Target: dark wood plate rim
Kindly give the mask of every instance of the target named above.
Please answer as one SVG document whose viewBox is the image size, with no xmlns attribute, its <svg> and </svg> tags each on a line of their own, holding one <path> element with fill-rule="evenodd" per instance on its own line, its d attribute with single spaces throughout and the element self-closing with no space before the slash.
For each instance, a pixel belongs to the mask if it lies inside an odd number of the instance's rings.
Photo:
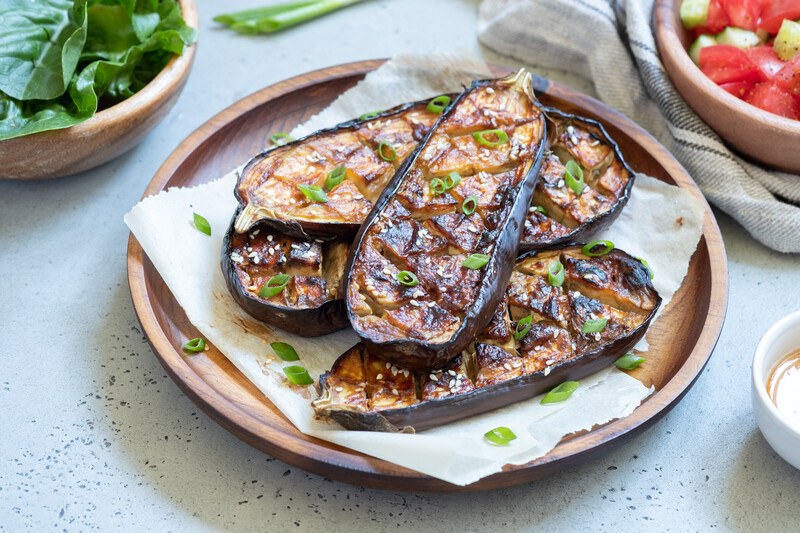
<svg viewBox="0 0 800 533">
<path fill-rule="evenodd" d="M 683 397 L 699 376 L 712 353 L 723 325 L 728 296 L 727 260 L 719 229 L 710 208 L 698 187 L 682 167 L 663 146 L 631 120 L 594 99 L 554 82 L 540 78 L 536 83 L 537 91 L 567 97 L 578 106 L 591 107 L 599 119 L 611 122 L 625 133 L 650 140 L 649 153 L 667 168 L 675 183 L 691 192 L 702 203 L 704 211 L 703 234 L 697 248 L 706 247 L 712 279 L 708 314 L 703 328 L 689 356 L 669 382 L 651 396 L 630 415 L 563 441 L 547 455 L 525 465 L 505 467 L 503 471 L 462 487 L 301 434 L 267 426 L 211 387 L 189 366 L 158 323 L 151 303 L 145 268 L 153 268 L 135 237 L 131 233 L 128 245 L 128 280 L 135 312 L 154 353 L 169 374 L 190 399 L 219 424 L 249 444 L 281 460 L 314 473 L 349 483 L 389 490 L 424 491 L 474 491 L 510 486 L 538 479 L 554 470 L 576 465 L 603 450 L 619 445 L 650 426 L 663 416 Z M 267 87 L 240 100 L 219 113 L 191 134 L 176 148 L 159 169 L 143 194 L 144 198 L 166 190 L 173 175 L 183 161 L 216 131 L 267 102 L 304 88 L 342 77 L 364 75 L 380 66 L 386 60 L 369 60 L 328 67 L 291 78 Z M 492 67 L 499 74 L 508 70 L 501 67 Z"/>
</svg>

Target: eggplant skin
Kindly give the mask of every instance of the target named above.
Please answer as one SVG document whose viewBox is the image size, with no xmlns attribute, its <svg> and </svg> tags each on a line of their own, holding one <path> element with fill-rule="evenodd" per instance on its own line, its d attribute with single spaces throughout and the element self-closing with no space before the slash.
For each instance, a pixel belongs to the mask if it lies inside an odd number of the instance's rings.
<svg viewBox="0 0 800 533">
<path fill-rule="evenodd" d="M 480 345 L 491 351 L 508 354 L 510 360 L 517 359 L 517 365 L 504 365 L 502 358 L 497 360 L 500 376 L 473 387 L 473 382 L 462 388 L 451 388 L 451 394 L 412 402 L 398 408 L 373 408 L 350 401 L 340 385 L 354 379 L 374 391 L 374 385 L 366 375 L 343 374 L 341 365 L 354 359 L 366 361 L 369 356 L 369 347 L 362 343 L 352 348 L 336 361 L 329 372 L 320 377 L 321 395 L 312 405 L 319 417 L 332 419 L 347 429 L 378 431 L 421 431 L 480 414 L 537 396 L 566 381 L 578 381 L 610 365 L 623 354 L 629 352 L 644 335 L 661 305 L 661 298 L 652 285 L 646 268 L 637 260 L 619 249 L 599 258 L 588 258 L 579 253 L 580 245 L 567 245 L 544 251 L 533 251 L 519 257 L 514 271 L 533 277 L 540 276 L 553 257 L 567 258 L 567 287 L 557 292 L 565 299 L 572 299 L 570 320 L 562 321 L 566 325 L 562 335 L 552 335 L 551 340 L 561 339 L 562 353 L 538 351 L 543 348 L 541 341 L 546 335 L 538 335 L 533 331 L 541 324 L 554 324 L 538 328 L 544 333 L 547 328 L 558 329 L 559 311 L 549 319 L 533 311 L 536 318 L 530 331 L 517 342 L 510 333 L 506 334 L 511 344 L 497 337 L 497 324 L 490 325 L 475 342 L 476 357 L 480 357 Z M 578 290 L 614 302 L 616 312 L 627 306 L 637 318 L 636 327 L 615 337 L 599 339 L 601 334 L 581 334 L 578 322 L 587 319 L 602 301 L 579 295 Z M 534 288 L 526 294 L 514 293 L 511 287 L 515 282 L 513 278 L 507 293 L 510 307 L 517 305 L 511 301 L 514 294 L 521 297 L 517 301 L 546 301 L 549 292 L 534 284 L 526 285 Z M 414 376 L 424 396 L 427 373 Z M 526 365 L 531 361 L 540 364 L 520 373 L 519 359 Z M 474 361 L 474 376 L 464 380 L 480 380 L 479 362 Z M 461 379 L 452 365 L 445 370 L 457 383 Z M 610 324 L 602 335 L 613 334 L 615 330 Z M 441 376 L 443 371 L 436 371 L 430 378 Z"/>
<path fill-rule="evenodd" d="M 576 227 L 565 233 L 554 235 L 530 235 L 531 222 L 545 218 L 549 222 L 554 222 L 551 218 L 534 212 L 532 207 L 526 223 L 526 228 L 520 246 L 520 252 L 525 252 L 553 247 L 574 242 L 581 242 L 606 229 L 617 219 L 629 200 L 634 183 L 636 175 L 626 161 L 618 145 L 599 121 L 567 113 L 553 107 L 543 107 L 545 114 L 551 124 L 549 132 L 553 133 L 557 129 L 551 125 L 557 120 L 564 122 L 574 122 L 590 128 L 599 133 L 600 140 L 610 147 L 616 162 L 621 166 L 621 170 L 627 174 L 627 181 L 621 191 L 615 191 L 610 196 L 615 200 L 610 209 L 602 211 Z M 551 149 L 558 139 L 550 138 L 549 142 Z M 541 179 L 537 187 L 541 189 L 544 185 Z"/>
<path fill-rule="evenodd" d="M 385 183 L 411 148 L 427 134 L 438 115 L 427 109 L 427 100 L 402 104 L 364 119 L 354 119 L 313 133 L 283 145 L 269 149 L 251 158 L 239 174 L 234 194 L 244 211 L 236 223 L 236 232 L 243 233 L 256 223 L 265 224 L 274 230 L 290 236 L 307 239 L 351 238 L 357 231 L 380 191 L 380 184 Z M 280 196 L 274 191 L 292 191 L 301 202 L 305 200 L 296 187 L 300 183 L 311 183 L 326 175 L 340 164 L 349 168 L 348 161 L 365 173 L 352 182 L 348 179 L 342 182 L 356 188 L 354 194 L 346 197 L 352 202 L 335 201 L 337 187 L 329 191 L 330 203 L 315 206 L 318 210 L 313 213 L 290 215 L 286 206 L 277 204 L 259 206 L 249 197 L 254 193 L 249 187 L 251 181 L 264 180 L 255 188 L 272 187 L 269 194 L 263 193 L 275 203 Z M 392 142 L 401 150 L 394 162 L 380 161 L 373 152 L 380 139 Z M 282 154 L 306 147 L 312 152 L 305 158 L 283 161 Z M 341 219 L 325 216 L 337 212 L 325 210 L 334 205 L 348 205 L 355 211 L 346 216 L 338 212 Z M 276 171 L 290 177 L 289 181 L 274 176 Z M 347 136 L 350 142 L 334 139 L 338 136 Z M 295 205 L 295 199 L 287 199 L 285 201 Z M 318 149 L 328 157 L 319 154 Z"/>
<path fill-rule="evenodd" d="M 523 70 L 502 80 L 479 80 L 458 97 L 395 174 L 385 189 L 357 234 L 348 259 L 343 293 L 347 302 L 348 318 L 366 347 L 381 358 L 412 370 L 421 370 L 440 366 L 458 355 L 488 322 L 503 296 L 503 289 L 511 274 L 517 254 L 525 218 L 535 187 L 545 146 L 546 126 L 539 102 L 535 99 L 530 83 L 530 74 Z M 442 125 L 450 126 L 448 117 L 476 116 L 475 125 L 470 132 L 495 127 L 495 119 L 474 109 L 461 110 L 460 105 L 473 92 L 491 86 L 492 92 L 501 90 L 502 84 L 513 87 L 527 98 L 534 114 L 527 119 L 536 142 L 522 149 L 522 156 L 529 158 L 530 166 L 525 161 L 514 169 L 528 169 L 514 186 L 500 196 L 499 207 L 495 212 L 500 219 L 497 231 L 493 232 L 489 262 L 480 271 L 480 278 L 474 295 L 459 311 L 462 315 L 456 329 L 443 341 L 431 341 L 399 336 L 387 340 L 376 337 L 383 325 L 366 329 L 360 321 L 353 295 L 358 292 L 353 280 L 362 260 L 366 237 L 376 238 L 371 230 L 385 214 L 391 223 L 394 215 L 383 212 L 395 209 L 397 192 L 403 192 L 404 182 L 412 171 L 422 174 L 415 166 L 440 128 L 448 132 Z M 437 317 L 429 323 L 442 322 Z M 455 122 L 452 126 L 458 128 L 461 123 Z M 521 122 L 512 122 L 514 129 Z M 478 175 L 482 169 L 475 168 Z M 440 303 L 432 300 L 438 308 Z"/>
<path fill-rule="evenodd" d="M 242 284 L 236 270 L 236 266 L 231 258 L 231 240 L 234 233 L 234 222 L 238 214 L 237 210 L 223 239 L 221 254 L 221 269 L 229 292 L 239 306 L 255 319 L 297 335 L 308 337 L 312 337 L 324 335 L 349 327 L 344 300 L 340 298 L 330 299 L 316 307 L 298 308 L 272 304 L 251 294 Z"/>
</svg>

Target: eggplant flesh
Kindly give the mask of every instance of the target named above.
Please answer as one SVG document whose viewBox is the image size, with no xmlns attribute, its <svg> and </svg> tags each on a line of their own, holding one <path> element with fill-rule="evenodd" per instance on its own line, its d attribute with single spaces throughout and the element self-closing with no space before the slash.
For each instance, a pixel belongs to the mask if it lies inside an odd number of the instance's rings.
<svg viewBox="0 0 800 533">
<path fill-rule="evenodd" d="M 223 241 L 221 265 L 228 289 L 238 304 L 254 318 L 292 333 L 309 337 L 327 334 L 349 326 L 340 292 L 349 243 L 341 240 L 324 241 L 301 239 L 276 232 L 271 227 L 261 224 L 242 234 L 235 232 L 232 223 Z M 269 280 L 280 273 L 290 276 L 284 288 L 274 296 L 266 297 L 259 295 Z"/>
<path fill-rule="evenodd" d="M 458 355 L 484 326 L 502 296 L 502 290 L 510 277 L 544 149 L 546 130 L 544 118 L 530 86 L 530 75 L 523 70 L 504 79 L 479 81 L 462 93 L 393 178 L 360 230 L 350 252 L 344 291 L 350 323 L 371 351 L 385 360 L 416 371 L 438 366 Z M 401 272 L 411 273 L 417 282 L 409 286 L 398 281 Z M 470 269 L 468 259 L 478 254 L 488 261 Z M 474 201 L 474 210 L 464 208 L 466 200 Z"/>
<path fill-rule="evenodd" d="M 634 346 L 645 332 L 662 301 L 649 279 L 649 271 L 637 260 L 618 248 L 602 257 L 586 257 L 579 245 L 525 254 L 516 263 L 503 299 L 496 309 L 489 324 L 458 357 L 432 371 L 418 372 L 380 360 L 365 343 L 358 344 L 337 359 L 330 371 L 320 377 L 320 397 L 312 403 L 318 417 L 333 419 L 347 429 L 380 431 L 423 430 L 493 410 L 538 395 L 567 380 L 579 380 L 607 366 Z M 565 278 L 561 286 L 551 286 L 547 268 L 556 260 L 564 266 Z M 591 319 L 607 319 L 606 327 L 595 333 L 583 333 L 584 324 Z M 529 331 L 519 321 L 529 316 L 533 319 Z"/>
<path fill-rule="evenodd" d="M 620 213 L 627 202 L 636 176 L 625 161 L 617 145 L 599 122 L 589 119 L 564 113 L 554 108 L 545 108 L 549 123 L 549 151 L 545 154 L 539 179 L 527 219 L 520 249 L 526 251 L 583 240 L 609 226 Z M 579 164 L 584 174 L 585 186 L 578 195 L 565 180 L 565 166 L 570 160 Z"/>
<path fill-rule="evenodd" d="M 353 236 L 356 232 L 397 168 L 425 136 L 440 115 L 427 109 L 427 102 L 416 102 L 401 105 L 368 119 L 350 121 L 260 154 L 249 161 L 241 172 L 236 188 L 236 195 L 242 207 L 234 225 L 238 233 L 245 233 L 256 223 L 262 221 L 289 235 L 329 239 L 335 236 Z M 326 189 L 327 202 L 314 201 L 303 193 L 299 185 L 319 186 Z M 326 187 L 329 174 L 338 167 L 345 167 L 344 179 L 336 186 Z"/>
</svg>

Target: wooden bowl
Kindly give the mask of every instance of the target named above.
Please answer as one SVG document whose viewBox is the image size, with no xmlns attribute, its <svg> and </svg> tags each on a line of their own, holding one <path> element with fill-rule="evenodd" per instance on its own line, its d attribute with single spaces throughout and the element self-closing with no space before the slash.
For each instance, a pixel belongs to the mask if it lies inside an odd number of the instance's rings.
<svg viewBox="0 0 800 533">
<path fill-rule="evenodd" d="M 547 455 L 525 465 L 506 466 L 504 470 L 463 488 L 300 433 L 292 424 L 214 345 L 207 351 L 188 356 L 179 349 L 189 339 L 200 336 L 132 234 L 128 244 L 128 280 L 135 311 L 153 351 L 171 377 L 194 402 L 213 419 L 245 442 L 290 464 L 338 481 L 397 491 L 470 491 L 506 487 L 562 472 L 627 441 L 662 417 L 680 400 L 703 371 L 721 331 L 727 303 L 728 283 L 726 256 L 718 226 L 698 186 L 668 151 L 638 125 L 600 102 L 557 83 L 536 76 L 534 86 L 542 103 L 603 122 L 633 168 L 690 192 L 703 206 L 703 234 L 681 287 L 648 334 L 648 363 L 630 374 L 657 391 L 629 416 L 566 438 Z M 161 166 L 143 194 L 144 198 L 174 187 L 193 186 L 215 180 L 264 149 L 272 132 L 287 131 L 314 115 L 384 62 L 373 60 L 330 67 L 303 74 L 268 87 L 229 106 L 185 139 Z M 495 66 L 495 75 L 506 75 L 508 70 Z"/>
<path fill-rule="evenodd" d="M 773 168 L 800 174 L 800 121 L 791 120 L 762 110 L 743 101 L 725 91 L 703 74 L 687 54 L 690 43 L 688 32 L 682 27 L 679 16 L 680 0 L 657 0 L 654 14 L 655 34 L 660 55 L 668 75 L 680 93 L 690 106 L 731 148 L 754 161 Z"/>
<path fill-rule="evenodd" d="M 124 101 L 98 112 L 88 120 L 68 128 L 44 132 L 6 140 L 0 142 L 0 179 L 48 179 L 70 175 L 96 167 L 121 155 L 134 147 L 165 117 L 176 101 L 187 80 L 195 55 L 195 44 L 186 48 L 181 56 L 174 56 L 156 77 L 140 91 Z M 198 23 L 195 0 L 180 0 L 183 16 L 189 26 L 197 29 Z"/>
</svg>

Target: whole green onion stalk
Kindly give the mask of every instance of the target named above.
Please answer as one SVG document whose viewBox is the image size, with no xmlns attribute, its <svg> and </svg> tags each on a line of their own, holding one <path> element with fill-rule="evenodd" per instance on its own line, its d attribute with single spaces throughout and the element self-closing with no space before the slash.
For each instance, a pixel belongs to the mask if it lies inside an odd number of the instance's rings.
<svg viewBox="0 0 800 533">
<path fill-rule="evenodd" d="M 226 25 L 231 29 L 242 34 L 274 33 L 313 19 L 320 17 L 342 8 L 365 1 L 366 0 L 302 0 L 220 15 L 214 18 L 215 21 Z"/>
</svg>

